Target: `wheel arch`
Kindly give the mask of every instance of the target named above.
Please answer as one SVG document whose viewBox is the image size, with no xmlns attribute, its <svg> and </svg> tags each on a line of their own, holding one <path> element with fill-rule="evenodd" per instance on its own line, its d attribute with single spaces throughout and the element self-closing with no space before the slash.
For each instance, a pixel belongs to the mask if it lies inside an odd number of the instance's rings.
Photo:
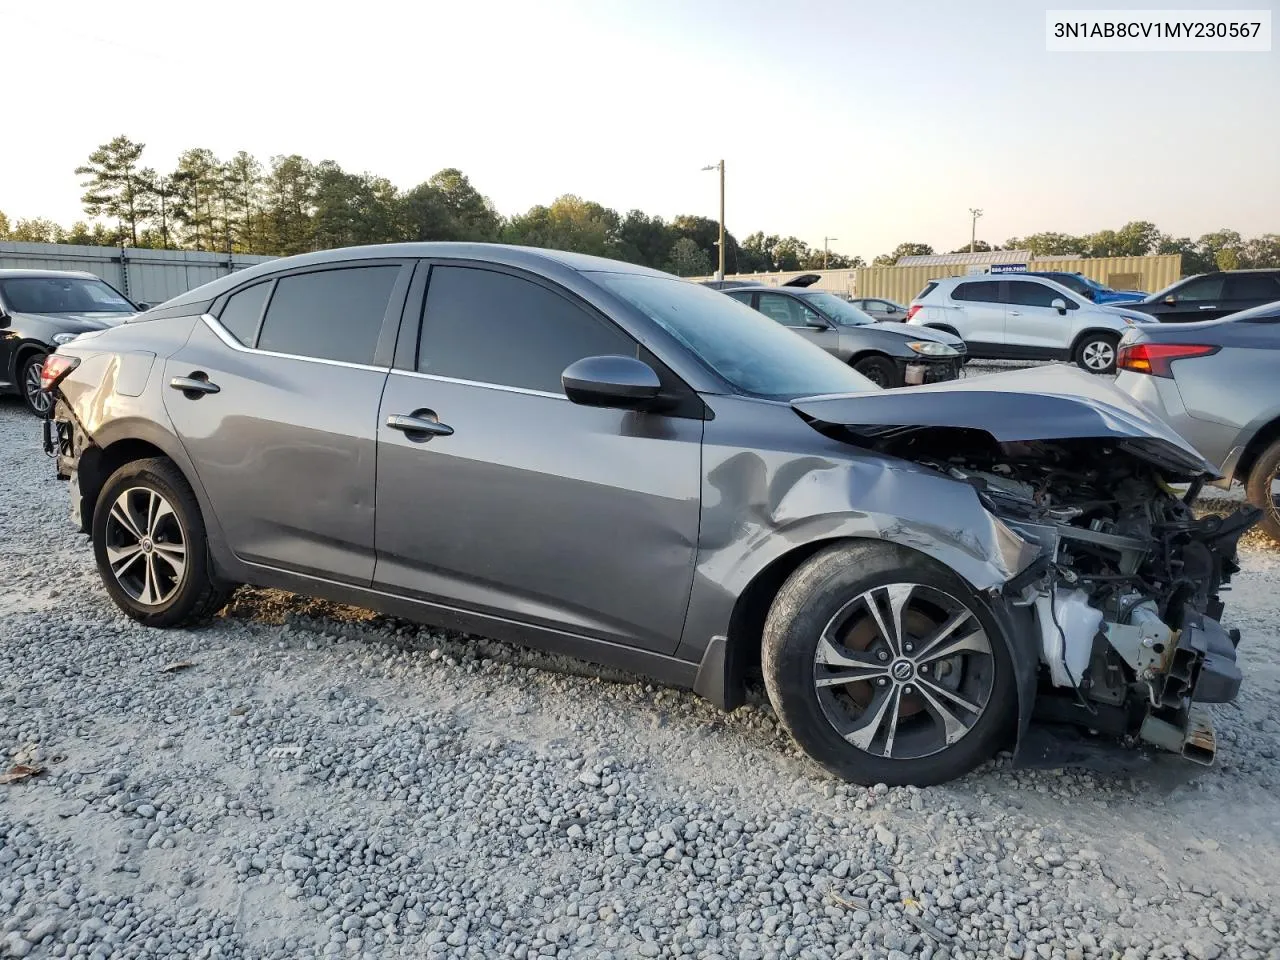
<svg viewBox="0 0 1280 960">
<path fill-rule="evenodd" d="M 1280 415 L 1276 415 L 1269 421 L 1265 422 L 1256 429 L 1246 444 L 1232 471 L 1232 478 L 1247 484 L 1248 477 L 1261 455 L 1274 443 L 1280 439 Z"/>
<path fill-rule="evenodd" d="M 12 368 L 8 373 L 10 381 L 17 385 L 22 366 L 32 354 L 49 354 L 54 348 L 40 341 L 28 339 L 19 344 L 13 353 Z"/>
<path fill-rule="evenodd" d="M 939 330 L 950 334 L 957 337 L 960 337 L 958 330 L 953 326 L 943 323 L 925 323 L 923 326 L 929 329 Z"/>
<path fill-rule="evenodd" d="M 1093 335 L 1102 334 L 1117 342 L 1124 336 L 1118 331 L 1105 327 L 1096 327 L 1089 327 L 1079 332 L 1074 338 L 1070 347 L 1070 355 L 1074 359 L 1084 341 L 1089 337 Z"/>
<path fill-rule="evenodd" d="M 754 575 L 736 599 L 729 619 L 728 636 L 709 645 L 699 670 L 695 691 L 730 711 L 745 702 L 747 682 L 761 677 L 763 628 L 774 599 L 784 583 L 803 563 L 824 549 L 840 544 L 873 543 L 920 556 L 951 569 L 967 582 L 966 578 L 943 560 L 913 546 L 883 538 L 860 536 L 833 536 L 804 543 L 774 558 Z M 1020 743 L 1030 721 L 1035 704 L 1040 654 L 1039 637 L 1029 607 L 1015 608 L 1003 601 L 995 589 L 976 589 L 978 596 L 985 600 L 994 618 L 1001 626 L 1001 636 L 1014 664 L 1018 722 L 1014 740 Z"/>
</svg>

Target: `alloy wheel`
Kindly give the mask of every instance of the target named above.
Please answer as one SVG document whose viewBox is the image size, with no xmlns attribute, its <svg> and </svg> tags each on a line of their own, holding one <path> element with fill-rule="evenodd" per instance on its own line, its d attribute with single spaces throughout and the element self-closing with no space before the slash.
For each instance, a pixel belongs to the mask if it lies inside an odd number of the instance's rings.
<svg viewBox="0 0 1280 960">
<path fill-rule="evenodd" d="M 1115 350 L 1109 341 L 1102 340 L 1090 342 L 1084 346 L 1081 356 L 1086 367 L 1095 371 L 1104 371 L 1112 367 L 1115 361 Z"/>
<path fill-rule="evenodd" d="M 28 403 L 35 412 L 42 415 L 47 414 L 53 403 L 52 395 L 42 388 L 41 377 L 41 363 L 27 363 L 24 379 L 24 389 Z"/>
<path fill-rule="evenodd" d="M 106 525 L 106 553 L 111 572 L 120 587 L 135 601 L 145 606 L 159 606 L 171 599 L 182 586 L 187 571 L 187 540 L 181 523 L 171 504 L 158 491 L 145 487 L 132 487 L 122 492 L 112 504 Z"/>
<path fill-rule="evenodd" d="M 994 687 L 995 663 L 991 643 L 977 616 L 966 604 L 941 590 L 920 584 L 892 583 L 867 590 L 846 603 L 825 626 L 816 649 L 813 681 L 823 713 L 836 732 L 853 746 L 871 755 L 897 760 L 920 759 L 943 751 L 967 735 L 987 708 Z"/>
</svg>

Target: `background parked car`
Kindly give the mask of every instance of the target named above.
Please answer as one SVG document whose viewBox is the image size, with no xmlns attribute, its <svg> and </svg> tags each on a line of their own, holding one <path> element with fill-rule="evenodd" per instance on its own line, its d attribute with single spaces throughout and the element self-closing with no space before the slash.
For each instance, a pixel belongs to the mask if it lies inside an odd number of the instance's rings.
<svg viewBox="0 0 1280 960">
<path fill-rule="evenodd" d="M 889 388 L 912 384 L 952 380 L 958 376 L 965 359 L 965 345 L 959 337 L 940 331 L 912 328 L 905 324 L 881 323 L 846 300 L 829 292 L 808 287 L 759 287 L 737 287 L 723 292 L 789 328 L 850 365 L 878 386 Z"/>
<path fill-rule="evenodd" d="M 1019 274 L 1000 278 L 951 277 L 930 281 L 908 309 L 908 324 L 953 332 L 965 341 L 970 357 L 1000 359 L 1071 360 L 1092 373 L 1107 374 L 1114 371 L 1116 347 L 1122 335 L 1133 323 L 1152 322 L 1144 313 L 1126 313 L 1117 308 L 1096 305 L 1051 280 Z"/>
<path fill-rule="evenodd" d="M 1143 291 L 1132 290 L 1118 291 L 1079 272 L 1051 271 L 1034 271 L 1019 275 L 1039 277 L 1057 282 L 1095 303 L 1102 304 L 1125 303 L 1145 300 L 1149 294 Z"/>
<path fill-rule="evenodd" d="M 49 410 L 50 398 L 41 388 L 40 370 L 47 353 L 84 332 L 103 329 L 137 314 L 140 308 L 108 283 L 90 273 L 9 269 L 0 271 L 0 392 L 19 394 L 32 412 L 43 416 Z"/>
<path fill-rule="evenodd" d="M 1212 272 L 1185 279 L 1138 302 L 1126 306 L 1130 309 L 1144 312 L 1163 322 L 1194 322 L 1215 319 L 1280 300 L 1280 269 L 1259 269 Z"/>
<path fill-rule="evenodd" d="M 1133 329 L 1120 342 L 1117 384 L 1168 422 L 1222 471 L 1225 485 L 1237 480 L 1245 485 L 1249 501 L 1264 510 L 1262 529 L 1280 542 L 1280 375 L 1280 301 L 1214 321 L 1172 325 L 1156 324 Z"/>
<path fill-rule="evenodd" d="M 855 298 L 850 301 L 855 307 L 869 314 L 878 321 L 903 322 L 906 318 L 907 307 L 894 301 L 880 298 Z"/>
</svg>

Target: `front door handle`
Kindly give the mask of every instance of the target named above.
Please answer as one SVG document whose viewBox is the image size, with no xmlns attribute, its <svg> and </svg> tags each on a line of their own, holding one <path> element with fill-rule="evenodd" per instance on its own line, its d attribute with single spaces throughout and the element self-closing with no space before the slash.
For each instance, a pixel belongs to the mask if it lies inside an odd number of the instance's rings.
<svg viewBox="0 0 1280 960">
<path fill-rule="evenodd" d="M 1008 315 L 1011 316 L 1022 316 L 1021 312 L 1017 311 L 1009 311 Z"/>
<path fill-rule="evenodd" d="M 190 399 L 194 399 L 201 395 L 218 393 L 221 389 L 218 385 L 209 381 L 207 375 L 202 372 L 197 372 L 187 377 L 175 377 L 171 379 L 169 386 L 181 392 Z"/>
<path fill-rule="evenodd" d="M 1217 309 L 1217 305 L 1202 305 L 1197 309 L 1204 310 L 1208 310 Z"/>
<path fill-rule="evenodd" d="M 451 436 L 454 432 L 453 428 L 434 419 L 430 419 L 426 416 L 410 415 L 388 415 L 386 422 L 387 427 L 404 433 L 409 436 L 418 435 L 424 439 L 428 439 L 433 436 Z"/>
</svg>

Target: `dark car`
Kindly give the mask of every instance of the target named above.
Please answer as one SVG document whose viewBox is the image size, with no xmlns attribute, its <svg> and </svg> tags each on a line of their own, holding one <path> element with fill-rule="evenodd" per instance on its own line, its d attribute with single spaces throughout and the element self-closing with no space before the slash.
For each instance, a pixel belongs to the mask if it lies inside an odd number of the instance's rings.
<svg viewBox="0 0 1280 960">
<path fill-rule="evenodd" d="M 1211 320 L 1280 300 L 1280 269 L 1254 269 L 1212 272 L 1187 278 L 1138 302 L 1125 304 L 1125 309 L 1142 311 L 1163 322 L 1190 322 Z"/>
<path fill-rule="evenodd" d="M 42 416 L 48 412 L 51 398 L 41 389 L 40 372 L 45 355 L 83 333 L 104 329 L 138 313 L 140 308 L 108 283 L 90 273 L 30 270 L 0 270 L 0 392 L 19 394 L 32 412 Z"/>
<path fill-rule="evenodd" d="M 1115 304 L 1136 302 L 1146 299 L 1148 294 L 1142 291 L 1130 290 L 1118 291 L 1079 272 L 1055 271 L 1029 271 L 1020 275 L 1040 277 L 1055 281 L 1091 301 L 1100 304 Z"/>
<path fill-rule="evenodd" d="M 327 251 L 263 263 L 189 292 L 129 323 L 76 339 L 47 358 L 43 377 L 57 400 L 44 440 L 69 488 L 72 520 L 88 535 L 107 594 L 127 615 L 155 628 L 187 625 L 215 613 L 238 583 L 272 586 L 601 661 L 693 689 L 727 709 L 742 704 L 748 680 L 760 676 L 783 726 L 826 769 L 862 783 L 934 783 L 960 775 L 1022 737 L 1033 714 L 1211 760 L 1212 732 L 1192 704 L 1233 700 L 1242 681 L 1217 592 L 1235 570 L 1236 541 L 1258 511 L 1200 521 L 1169 484 L 1200 479 L 1213 468 L 1167 426 L 1109 383 L 1063 366 L 882 391 L 845 364 L 724 294 L 643 267 L 571 253 L 483 244 L 412 243 Z"/>
<path fill-rule="evenodd" d="M 725 294 L 744 303 L 797 333 L 848 364 L 879 386 L 886 388 L 951 380 L 958 377 L 967 355 L 963 339 L 943 331 L 889 322 L 880 322 L 848 301 L 830 292 L 809 287 L 756 285 L 726 289 Z"/>
</svg>

